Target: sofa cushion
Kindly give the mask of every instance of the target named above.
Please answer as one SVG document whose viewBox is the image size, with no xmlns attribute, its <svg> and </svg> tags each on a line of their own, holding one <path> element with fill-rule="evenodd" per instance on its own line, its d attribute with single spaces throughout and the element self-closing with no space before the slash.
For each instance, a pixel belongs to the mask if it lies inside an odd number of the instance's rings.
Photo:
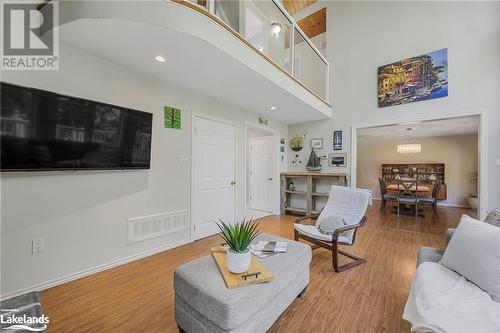
<svg viewBox="0 0 500 333">
<path fill-rule="evenodd" d="M 288 245 L 287 253 L 282 253 L 258 260 L 265 266 L 274 277 L 271 282 L 258 284 L 232 289 L 227 288 L 216 264 L 211 255 L 203 257 L 178 267 L 174 275 L 174 289 L 177 296 L 202 316 L 206 318 L 221 329 L 226 331 L 230 331 L 238 327 L 250 319 L 274 298 L 287 291 L 287 286 L 300 276 L 309 271 L 309 264 L 311 260 L 311 247 L 305 244 L 267 234 L 261 234 L 254 240 L 286 241 Z"/>
<path fill-rule="evenodd" d="M 466 215 L 463 215 L 460 222 L 453 235 L 440 262 L 448 268 L 462 275 L 488 293 L 496 301 L 500 303 L 500 228 L 494 226 L 474 219 Z"/>
<path fill-rule="evenodd" d="M 465 332 L 500 332 L 500 303 L 493 301 L 488 294 L 458 274 L 437 263 L 425 262 L 418 267 L 407 302 L 404 309 L 403 318 L 412 324 L 412 332 Z"/>
</svg>

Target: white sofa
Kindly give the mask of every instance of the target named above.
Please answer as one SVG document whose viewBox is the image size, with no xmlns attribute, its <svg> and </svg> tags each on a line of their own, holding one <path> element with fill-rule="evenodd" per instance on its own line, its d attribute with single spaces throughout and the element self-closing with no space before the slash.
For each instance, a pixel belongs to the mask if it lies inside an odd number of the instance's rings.
<svg viewBox="0 0 500 333">
<path fill-rule="evenodd" d="M 500 275 L 500 228 L 463 216 L 459 226 L 460 231 L 453 234 L 453 230 L 449 231 L 447 237 L 450 243 L 445 250 L 429 248 L 422 248 L 419 253 L 417 270 L 402 318 L 412 323 L 412 332 L 489 332 L 496 333 L 500 332 L 500 301 L 499 297 Z M 467 228 L 464 219 L 468 220 Z"/>
</svg>

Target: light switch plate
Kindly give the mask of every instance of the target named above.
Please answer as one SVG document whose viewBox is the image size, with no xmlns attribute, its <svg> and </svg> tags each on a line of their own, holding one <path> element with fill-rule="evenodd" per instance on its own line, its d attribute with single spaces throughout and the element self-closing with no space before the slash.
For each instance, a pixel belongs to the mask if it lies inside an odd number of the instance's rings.
<svg viewBox="0 0 500 333">
<path fill-rule="evenodd" d="M 44 239 L 43 239 L 39 238 L 41 239 L 36 239 L 32 241 L 32 253 L 35 253 L 44 251 Z"/>
</svg>

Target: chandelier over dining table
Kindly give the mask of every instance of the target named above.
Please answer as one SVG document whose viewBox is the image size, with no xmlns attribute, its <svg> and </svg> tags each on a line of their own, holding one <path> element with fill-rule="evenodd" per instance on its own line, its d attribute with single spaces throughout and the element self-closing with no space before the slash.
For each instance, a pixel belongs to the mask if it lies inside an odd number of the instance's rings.
<svg viewBox="0 0 500 333">
<path fill-rule="evenodd" d="M 421 144 L 401 144 L 397 145 L 397 153 L 405 155 L 412 155 L 417 154 L 421 152 Z"/>
</svg>

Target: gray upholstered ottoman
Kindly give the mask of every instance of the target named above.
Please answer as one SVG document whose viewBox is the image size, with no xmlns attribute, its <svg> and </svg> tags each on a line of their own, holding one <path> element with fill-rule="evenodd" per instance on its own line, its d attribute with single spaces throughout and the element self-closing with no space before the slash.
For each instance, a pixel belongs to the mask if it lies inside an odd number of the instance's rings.
<svg viewBox="0 0 500 333">
<path fill-rule="evenodd" d="M 257 284 L 228 290 L 211 254 L 178 267 L 174 275 L 175 305 L 175 317 L 180 329 L 190 333 L 215 332 L 264 332 L 269 329 L 280 315 L 305 289 L 309 281 L 309 264 L 311 260 L 311 249 L 308 245 L 266 234 L 261 234 L 254 240 L 276 240 L 288 242 L 288 252 L 261 259 L 257 259 L 273 274 L 274 278 L 272 282 Z"/>
</svg>

